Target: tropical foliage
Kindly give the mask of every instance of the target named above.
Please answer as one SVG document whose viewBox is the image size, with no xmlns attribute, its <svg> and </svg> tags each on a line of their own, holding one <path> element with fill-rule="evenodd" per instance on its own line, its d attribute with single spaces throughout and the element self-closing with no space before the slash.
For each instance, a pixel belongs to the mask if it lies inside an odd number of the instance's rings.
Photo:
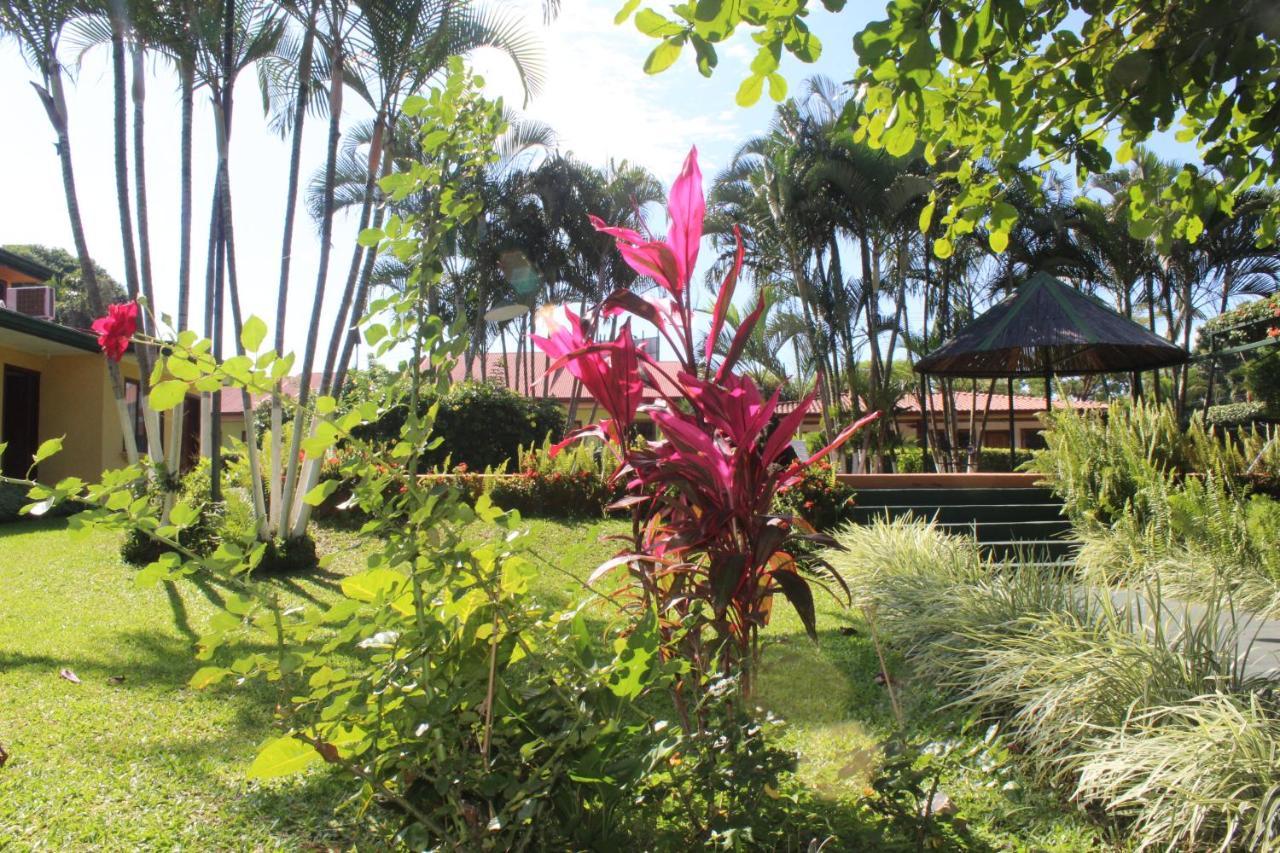
<svg viewBox="0 0 1280 853">
<path fill-rule="evenodd" d="M 906 656 L 909 677 L 942 686 L 957 704 L 998 723 L 989 735 L 1001 737 L 1034 762 L 1043 778 L 1085 805 L 1125 822 L 1122 834 L 1140 849 L 1199 847 L 1226 849 L 1274 849 L 1280 842 L 1280 792 L 1267 759 L 1279 748 L 1276 709 L 1266 700 L 1267 682 L 1245 672 L 1236 650 L 1242 635 L 1229 616 L 1229 600 L 1220 597 L 1198 612 L 1176 608 L 1155 592 L 1114 599 L 1109 591 L 1087 592 L 1060 573 L 984 564 L 971 540 L 949 536 L 924 523 L 900 520 L 847 529 L 837 537 L 847 550 L 830 554 L 879 632 Z"/>
</svg>

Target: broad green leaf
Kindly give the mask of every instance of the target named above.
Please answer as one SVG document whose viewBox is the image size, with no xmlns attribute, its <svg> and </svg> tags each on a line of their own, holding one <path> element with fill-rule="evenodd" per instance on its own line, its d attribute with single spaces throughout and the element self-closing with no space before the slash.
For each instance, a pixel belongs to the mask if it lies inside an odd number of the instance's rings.
<svg viewBox="0 0 1280 853">
<path fill-rule="evenodd" d="M 157 411 L 165 411 L 173 408 L 183 401 L 188 391 L 189 386 L 187 382 L 173 378 L 160 383 L 152 387 L 148 402 L 151 408 Z"/>
<path fill-rule="evenodd" d="M 398 589 L 405 579 L 404 575 L 391 569 L 377 568 L 343 578 L 341 588 L 344 595 L 355 600 L 368 602 L 376 600 L 380 595 L 386 596 Z"/>
<path fill-rule="evenodd" d="M 319 506 L 339 488 L 339 480 L 327 480 L 318 484 L 304 495 L 303 501 L 310 506 Z"/>
<path fill-rule="evenodd" d="M 933 249 L 935 256 L 941 259 L 949 258 L 953 252 L 953 246 L 951 240 L 945 237 L 934 240 Z"/>
<path fill-rule="evenodd" d="M 256 352 L 266 337 L 268 330 L 266 323 L 260 318 L 255 315 L 251 315 L 245 321 L 242 327 L 240 338 L 243 348 L 248 352 Z"/>
<path fill-rule="evenodd" d="M 322 415 L 328 414 L 336 410 L 337 402 L 334 397 L 327 395 L 323 395 L 316 398 L 315 403 L 316 412 Z"/>
<path fill-rule="evenodd" d="M 34 466 L 58 453 L 62 450 L 63 441 L 63 437 L 59 437 L 46 440 L 41 443 L 33 457 L 32 465 Z"/>
<path fill-rule="evenodd" d="M 918 226 L 921 233 L 927 233 L 931 226 L 936 204 L 935 200 L 930 200 L 922 209 L 919 216 Z"/>
<path fill-rule="evenodd" d="M 989 244 L 992 250 L 998 254 L 1002 253 L 1007 249 L 1009 241 L 1009 233 L 1004 230 L 992 230 L 989 234 Z"/>
<path fill-rule="evenodd" d="M 787 90 L 787 84 L 785 79 L 781 74 L 773 73 L 768 76 L 768 82 L 770 98 L 776 102 L 780 102 L 786 98 Z"/>
<path fill-rule="evenodd" d="M 639 6 L 640 0 L 629 0 L 615 16 L 614 25 L 621 25 L 635 10 Z"/>
<path fill-rule="evenodd" d="M 231 674 L 229 670 L 221 667 L 202 667 L 196 671 L 188 681 L 188 687 L 199 690 L 221 681 L 227 676 Z"/>
<path fill-rule="evenodd" d="M 278 777 L 298 772 L 320 760 L 321 756 L 313 747 L 298 740 L 291 736 L 285 736 L 269 742 L 260 749 L 248 771 L 248 779 L 262 779 Z"/>
<path fill-rule="evenodd" d="M 184 501 L 175 504 L 170 512 L 170 519 L 171 523 L 179 527 L 185 527 L 190 525 L 199 519 L 199 511 L 188 502 Z"/>
<path fill-rule="evenodd" d="M 748 107 L 754 105 L 761 96 L 765 79 L 763 75 L 753 74 L 743 81 L 736 94 L 736 103 L 742 107 Z"/>
<path fill-rule="evenodd" d="M 169 359 L 164 363 L 164 367 L 170 375 L 178 379 L 186 381 L 193 381 L 202 375 L 200 368 L 195 364 L 187 359 L 174 357 Z"/>
<path fill-rule="evenodd" d="M 646 8 L 637 13 L 635 17 L 635 25 L 640 32 L 647 36 L 664 38 L 680 34 L 684 28 L 678 24 L 667 19 L 651 9 Z"/>
<path fill-rule="evenodd" d="M 666 70 L 676 62 L 682 50 L 685 40 L 682 35 L 665 39 L 656 46 L 646 59 L 643 67 L 645 72 L 649 74 L 656 74 Z"/>
</svg>

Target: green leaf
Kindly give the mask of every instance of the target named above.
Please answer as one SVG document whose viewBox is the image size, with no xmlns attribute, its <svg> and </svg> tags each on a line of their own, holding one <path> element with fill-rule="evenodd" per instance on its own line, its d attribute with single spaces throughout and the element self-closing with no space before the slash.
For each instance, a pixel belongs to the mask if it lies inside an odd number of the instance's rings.
<svg viewBox="0 0 1280 853">
<path fill-rule="evenodd" d="M 292 774 L 302 770 L 321 759 L 320 755 L 313 747 L 290 736 L 286 736 L 268 742 L 259 751 L 248 771 L 248 779 L 267 779 Z"/>
<path fill-rule="evenodd" d="M 934 240 L 933 249 L 935 256 L 941 259 L 949 258 L 953 252 L 953 246 L 951 240 L 945 237 Z"/>
<path fill-rule="evenodd" d="M 639 5 L 640 0 L 629 0 L 615 16 L 613 24 L 619 25 L 628 19 Z"/>
<path fill-rule="evenodd" d="M 992 250 L 998 254 L 1002 253 L 1007 249 L 1009 241 L 1009 233 L 1004 230 L 992 230 L 989 234 L 989 244 Z"/>
<path fill-rule="evenodd" d="M 1194 244 L 1205 229 L 1202 221 L 1199 216 L 1192 214 L 1185 219 L 1185 236 L 1187 241 Z"/>
<path fill-rule="evenodd" d="M 660 38 L 665 38 L 683 33 L 684 29 L 678 24 L 667 19 L 651 9 L 646 8 L 635 15 L 635 24 L 638 30 L 645 35 Z"/>
<path fill-rule="evenodd" d="M 243 324 L 240 336 L 240 341 L 244 349 L 248 352 L 256 352 L 266 337 L 268 330 L 266 323 L 255 315 L 250 315 Z"/>
<path fill-rule="evenodd" d="M 221 667 L 201 667 L 192 676 L 187 683 L 190 688 L 199 690 L 222 681 L 226 676 L 230 675 L 230 671 Z"/>
<path fill-rule="evenodd" d="M 678 36 L 662 40 L 648 56 L 643 67 L 645 72 L 649 74 L 656 74 L 666 70 L 673 65 L 681 53 L 685 40 L 684 36 Z"/>
<path fill-rule="evenodd" d="M 936 200 L 930 200 L 922 209 L 919 216 L 918 226 L 921 233 L 927 233 L 931 226 L 936 204 Z"/>
<path fill-rule="evenodd" d="M 772 100 L 779 102 L 786 98 L 787 91 L 787 84 L 785 79 L 781 74 L 773 73 L 768 76 L 769 93 Z"/>
<path fill-rule="evenodd" d="M 178 379 L 186 381 L 193 381 L 202 375 L 199 367 L 189 360 L 177 357 L 168 359 L 163 365 L 170 375 Z"/>
<path fill-rule="evenodd" d="M 157 411 L 165 411 L 173 408 L 183 401 L 188 391 L 189 386 L 187 382 L 180 380 L 175 379 L 164 381 L 152 387 L 148 402 L 151 408 Z"/>
<path fill-rule="evenodd" d="M 318 484 L 304 495 L 303 502 L 311 506 L 319 506 L 333 494 L 338 488 L 340 484 L 338 480 L 326 480 Z"/>
<path fill-rule="evenodd" d="M 391 569 L 376 568 L 344 578 L 340 583 L 343 594 L 349 598 L 359 601 L 370 602 L 376 600 L 380 595 L 386 597 L 398 590 L 405 579 L 404 575 Z"/>
<path fill-rule="evenodd" d="M 754 105 L 761 96 L 765 79 L 763 75 L 753 74 L 742 82 L 736 94 L 736 103 L 741 107 L 748 107 Z"/>
<path fill-rule="evenodd" d="M 949 59 L 955 60 L 957 54 L 958 30 L 955 19 L 947 10 L 940 10 L 939 24 L 939 35 L 941 52 Z"/>
<path fill-rule="evenodd" d="M 175 504 L 170 512 L 170 522 L 179 527 L 187 527 L 199 519 L 199 512 L 194 506 L 187 502 L 183 501 Z"/>
<path fill-rule="evenodd" d="M 41 443 L 33 457 L 32 466 L 39 464 L 42 461 L 56 454 L 62 450 L 63 441 L 63 437 L 60 437 L 47 440 Z"/>
</svg>

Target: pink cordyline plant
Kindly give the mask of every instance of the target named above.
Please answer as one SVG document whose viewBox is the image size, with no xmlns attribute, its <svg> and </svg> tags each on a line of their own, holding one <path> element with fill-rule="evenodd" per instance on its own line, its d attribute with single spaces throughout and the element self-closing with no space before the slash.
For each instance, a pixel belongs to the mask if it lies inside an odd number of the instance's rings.
<svg viewBox="0 0 1280 853">
<path fill-rule="evenodd" d="M 838 574 L 820 559 L 794 557 L 797 539 L 831 543 L 799 517 L 773 514 L 774 494 L 799 480 L 806 468 L 827 456 L 880 414 L 875 412 L 851 425 L 808 461 L 780 462 L 814 397 L 811 393 L 790 412 L 775 419 L 780 394 L 765 399 L 750 377 L 734 373 L 742 351 L 765 309 L 762 297 L 738 328 L 724 356 L 716 360 L 714 346 L 723 328 L 743 262 L 742 236 L 735 227 L 736 257 L 718 293 L 703 351 L 694 346 L 691 281 L 701 242 L 705 205 L 695 147 L 688 156 L 668 198 L 669 230 L 665 240 L 651 240 L 630 229 L 610 226 L 592 216 L 595 229 L 614 237 L 627 264 L 662 288 L 662 298 L 645 298 L 625 290 L 615 291 L 603 304 L 604 316 L 628 314 L 653 324 L 679 356 L 680 368 L 673 377 L 634 340 L 628 318 L 615 340 L 601 342 L 573 311 L 559 311 L 545 336 L 534 336 L 535 344 L 553 359 L 548 371 L 567 369 L 598 401 L 610 418 L 574 431 L 552 452 L 587 435 L 603 439 L 620 458 L 615 478 L 624 478 L 628 495 L 613 506 L 631 508 L 635 524 L 632 546 L 596 569 L 592 582 L 614 568 L 627 566 L 645 607 L 656 610 L 665 638 L 675 641 L 697 674 L 738 675 L 744 696 L 750 693 L 759 630 L 768 623 L 774 593 L 781 592 L 795 607 L 810 635 L 816 638 L 814 599 L 808 575 L 844 585 Z M 645 444 L 632 441 L 632 428 L 642 410 L 659 426 L 662 438 Z M 657 402 L 644 404 L 646 389 Z"/>
</svg>

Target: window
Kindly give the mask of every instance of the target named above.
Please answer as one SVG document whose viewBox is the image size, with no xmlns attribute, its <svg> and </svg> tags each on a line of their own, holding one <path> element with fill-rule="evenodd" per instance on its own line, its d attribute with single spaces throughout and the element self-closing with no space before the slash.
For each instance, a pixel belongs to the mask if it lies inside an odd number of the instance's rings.
<svg viewBox="0 0 1280 853">
<path fill-rule="evenodd" d="M 1042 430 L 1038 428 L 1029 428 L 1021 430 L 1021 447 L 1024 449 L 1043 449 L 1047 446 L 1042 434 Z"/>
<path fill-rule="evenodd" d="M 136 445 L 139 454 L 147 451 L 147 441 L 142 409 L 139 404 L 140 396 L 140 387 L 138 381 L 125 379 L 125 400 L 130 422 L 132 422 Z"/>
</svg>

